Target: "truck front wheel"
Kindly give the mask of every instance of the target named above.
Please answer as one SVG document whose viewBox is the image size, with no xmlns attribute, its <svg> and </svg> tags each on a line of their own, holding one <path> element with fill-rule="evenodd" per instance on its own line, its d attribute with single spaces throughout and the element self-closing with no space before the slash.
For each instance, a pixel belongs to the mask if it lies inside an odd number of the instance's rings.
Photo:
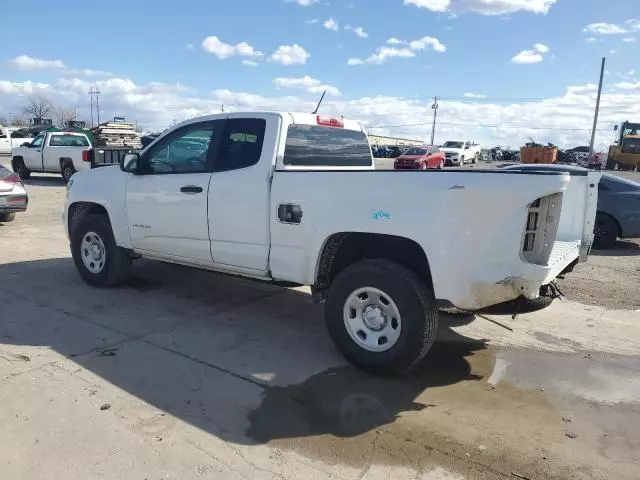
<svg viewBox="0 0 640 480">
<path fill-rule="evenodd" d="M 88 215 L 80 221 L 71 236 L 71 251 L 76 268 L 85 282 L 93 286 L 104 287 L 117 285 L 127 280 L 131 269 L 132 259 L 128 252 L 116 245 L 109 220 L 106 215 Z"/>
<path fill-rule="evenodd" d="M 329 289 L 325 312 L 325 319 L 329 333 L 340 352 L 358 368 L 379 374 L 403 374 L 414 368 L 430 349 L 436 337 L 438 325 L 438 314 L 433 293 L 421 279 L 408 268 L 387 259 L 362 260 L 346 268 L 335 278 Z"/>
<path fill-rule="evenodd" d="M 30 178 L 31 172 L 26 166 L 23 159 L 19 157 L 15 157 L 13 161 L 13 167 L 14 171 L 22 180 Z"/>
</svg>

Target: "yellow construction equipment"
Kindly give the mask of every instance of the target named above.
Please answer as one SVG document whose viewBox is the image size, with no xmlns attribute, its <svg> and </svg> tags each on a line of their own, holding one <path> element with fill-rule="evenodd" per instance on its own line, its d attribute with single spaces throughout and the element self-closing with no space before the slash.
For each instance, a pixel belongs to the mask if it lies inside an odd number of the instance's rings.
<svg viewBox="0 0 640 480">
<path fill-rule="evenodd" d="M 616 125 L 616 128 L 619 132 L 619 137 L 610 147 L 605 169 L 611 170 L 616 169 L 629 171 L 640 170 L 640 123 L 631 123 L 627 121 L 620 124 L 619 131 Z"/>
</svg>

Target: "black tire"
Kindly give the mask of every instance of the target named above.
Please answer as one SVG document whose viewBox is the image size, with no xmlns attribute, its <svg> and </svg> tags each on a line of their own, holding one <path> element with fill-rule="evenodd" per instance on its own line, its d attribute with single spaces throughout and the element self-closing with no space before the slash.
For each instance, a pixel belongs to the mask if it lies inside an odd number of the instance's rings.
<svg viewBox="0 0 640 480">
<path fill-rule="evenodd" d="M 0 214 L 0 223 L 6 223 L 11 222 L 15 220 L 15 213 L 3 213 L 5 214 Z"/>
<path fill-rule="evenodd" d="M 595 221 L 593 249 L 608 249 L 613 247 L 616 243 L 619 231 L 616 221 L 609 215 L 602 213 L 597 213 Z"/>
<path fill-rule="evenodd" d="M 132 257 L 126 250 L 116 245 L 109 220 L 106 215 L 86 215 L 75 229 L 71 237 L 71 252 L 77 269 L 84 281 L 90 285 L 98 287 L 106 287 L 118 285 L 128 280 L 131 271 Z M 105 265 L 99 273 L 92 273 L 84 264 L 82 259 L 81 244 L 84 237 L 88 232 L 93 232 L 99 236 L 104 244 L 105 250 Z"/>
<path fill-rule="evenodd" d="M 472 164 L 477 164 L 478 160 L 478 154 L 474 154 L 476 155 L 472 158 Z"/>
<path fill-rule="evenodd" d="M 382 259 L 362 260 L 346 268 L 336 277 L 329 288 L 325 311 L 325 319 L 329 334 L 340 352 L 356 367 L 376 374 L 391 375 L 406 374 L 426 355 L 435 340 L 438 328 L 438 312 L 432 290 L 409 269 L 397 263 Z M 393 346 L 386 351 L 376 352 L 368 350 L 360 346 L 352 339 L 344 323 L 343 310 L 348 297 L 357 289 L 368 286 L 381 290 L 396 304 L 401 317 L 399 338 Z"/>
<path fill-rule="evenodd" d="M 26 166 L 22 158 L 16 158 L 13 162 L 13 168 L 15 173 L 22 179 L 26 179 L 30 178 L 31 174 L 31 172 Z"/>
<path fill-rule="evenodd" d="M 62 164 L 61 169 L 61 173 L 62 177 L 66 184 L 67 183 L 68 183 L 71 178 L 71 177 L 76 171 L 72 163 L 68 161 Z"/>
</svg>

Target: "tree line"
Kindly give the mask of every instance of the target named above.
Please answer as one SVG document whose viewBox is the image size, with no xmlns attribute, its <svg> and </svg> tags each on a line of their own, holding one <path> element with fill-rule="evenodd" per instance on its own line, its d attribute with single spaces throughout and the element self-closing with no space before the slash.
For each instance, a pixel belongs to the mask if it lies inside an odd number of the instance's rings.
<svg viewBox="0 0 640 480">
<path fill-rule="evenodd" d="M 27 104 L 24 106 L 20 115 L 13 116 L 9 119 L 4 116 L 0 116 L 0 125 L 22 126 L 25 127 L 30 125 L 33 118 L 50 119 L 54 122 L 54 125 L 63 128 L 67 126 L 69 121 L 77 120 L 75 110 L 57 106 L 48 98 L 44 96 L 39 96 L 28 99 Z"/>
</svg>

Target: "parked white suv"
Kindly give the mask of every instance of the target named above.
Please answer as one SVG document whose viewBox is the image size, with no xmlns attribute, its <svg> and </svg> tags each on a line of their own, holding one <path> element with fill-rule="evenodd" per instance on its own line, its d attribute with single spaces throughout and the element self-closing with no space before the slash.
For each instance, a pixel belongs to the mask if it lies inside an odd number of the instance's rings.
<svg viewBox="0 0 640 480">
<path fill-rule="evenodd" d="M 463 165 L 468 162 L 475 164 L 480 159 L 481 149 L 480 145 L 469 141 L 446 141 L 440 148 L 440 150 L 445 153 L 446 165 L 453 165 L 458 166 Z"/>
<path fill-rule="evenodd" d="M 520 297 L 536 299 L 542 287 L 586 257 L 592 242 L 598 178 L 577 184 L 568 202 L 562 197 L 574 177 L 562 172 L 454 171 L 375 171 L 367 136 L 357 122 L 301 113 L 228 113 L 196 118 L 174 126 L 140 153 L 128 154 L 119 165 L 78 173 L 69 181 L 64 216 L 74 262 L 83 280 L 101 288 L 127 281 L 133 258 L 142 257 L 266 280 L 276 280 L 311 286 L 313 299 L 326 302 L 325 314 L 328 331 L 340 351 L 355 365 L 377 372 L 403 372 L 417 365 L 436 339 L 439 306 L 472 311 Z M 558 239 L 558 224 L 567 216 L 566 228 Z"/>
</svg>

